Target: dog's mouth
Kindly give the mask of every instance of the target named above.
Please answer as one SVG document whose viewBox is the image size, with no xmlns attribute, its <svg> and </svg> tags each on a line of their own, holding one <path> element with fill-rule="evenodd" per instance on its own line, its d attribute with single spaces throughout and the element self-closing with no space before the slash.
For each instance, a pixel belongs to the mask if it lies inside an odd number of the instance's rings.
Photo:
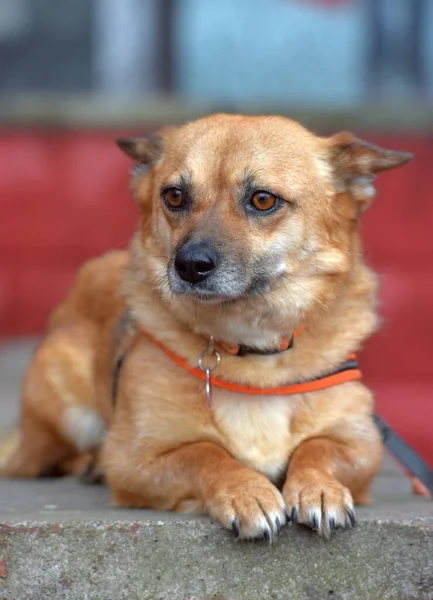
<svg viewBox="0 0 433 600">
<path fill-rule="evenodd" d="M 176 276 L 172 277 L 169 273 L 169 285 L 171 293 L 175 296 L 186 298 L 190 298 L 197 302 L 205 304 L 219 304 L 233 302 L 245 296 L 245 289 L 243 285 L 241 289 L 232 290 L 228 289 L 226 285 L 218 286 L 215 282 L 212 286 L 210 282 L 193 284 L 189 284 L 179 280 Z"/>
<path fill-rule="evenodd" d="M 190 298 L 197 302 L 205 304 L 222 304 L 231 303 L 242 300 L 265 294 L 273 288 L 282 275 L 281 273 L 272 275 L 261 273 L 249 278 L 240 273 L 235 273 L 231 270 L 223 271 L 219 273 L 215 273 L 201 281 L 193 282 L 186 282 L 176 273 L 175 269 L 169 267 L 168 272 L 168 280 L 171 293 L 175 296 Z"/>
<path fill-rule="evenodd" d="M 220 294 L 207 293 L 196 291 L 189 294 L 177 294 L 182 296 L 188 295 L 194 297 L 195 301 L 205 304 L 219 304 L 232 303 L 240 299 L 244 298 L 243 294 L 236 295 Z"/>
<path fill-rule="evenodd" d="M 213 240 L 196 241 L 191 238 L 175 248 L 167 266 L 167 278 L 170 291 L 173 296 L 182 296 L 204 304 L 230 303 L 265 294 L 271 290 L 286 270 L 285 263 L 280 255 L 274 252 L 269 252 L 265 255 L 253 256 L 245 250 L 243 254 L 225 249 L 222 244 L 218 244 Z"/>
</svg>

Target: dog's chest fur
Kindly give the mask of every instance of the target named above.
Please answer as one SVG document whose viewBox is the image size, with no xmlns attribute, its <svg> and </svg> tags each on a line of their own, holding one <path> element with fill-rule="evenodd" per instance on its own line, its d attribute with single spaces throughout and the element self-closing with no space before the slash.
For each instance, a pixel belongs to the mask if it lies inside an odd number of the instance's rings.
<svg viewBox="0 0 433 600">
<path fill-rule="evenodd" d="M 222 389 L 213 388 L 213 406 L 214 420 L 219 430 L 225 446 L 233 456 L 245 465 L 264 474 L 272 480 L 278 481 L 286 468 L 290 452 L 293 446 L 293 437 L 290 433 L 290 423 L 294 407 L 296 403 L 296 397 L 280 396 L 260 396 L 237 393 Z"/>
</svg>

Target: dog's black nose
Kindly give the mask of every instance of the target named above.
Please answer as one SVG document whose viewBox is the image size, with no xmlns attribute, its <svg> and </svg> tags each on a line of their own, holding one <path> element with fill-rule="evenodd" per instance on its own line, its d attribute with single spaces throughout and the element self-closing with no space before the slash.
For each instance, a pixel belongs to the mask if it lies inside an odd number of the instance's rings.
<svg viewBox="0 0 433 600">
<path fill-rule="evenodd" d="M 216 251 L 204 245 L 191 244 L 187 243 L 177 251 L 175 259 L 175 267 L 177 272 L 181 279 L 190 283 L 195 284 L 204 280 L 216 267 L 217 257 Z"/>
</svg>

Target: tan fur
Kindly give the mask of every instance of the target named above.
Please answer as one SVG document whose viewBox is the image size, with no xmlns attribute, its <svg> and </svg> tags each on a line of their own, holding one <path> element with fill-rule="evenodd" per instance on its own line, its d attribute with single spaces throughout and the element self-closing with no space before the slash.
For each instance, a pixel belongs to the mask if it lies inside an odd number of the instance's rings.
<svg viewBox="0 0 433 600">
<path fill-rule="evenodd" d="M 351 525 L 353 501 L 367 501 L 369 485 L 381 464 L 381 442 L 372 421 L 373 397 L 363 383 L 353 382 L 302 395 L 257 397 L 214 388 L 211 408 L 206 402 L 204 383 L 177 366 L 138 328 L 139 324 L 195 368 L 209 336 L 231 343 L 270 349 L 303 324 L 307 328 L 297 337 L 294 350 L 267 356 L 251 354 L 241 358 L 222 351 L 217 377 L 250 386 L 272 387 L 317 377 L 337 369 L 350 353 L 356 352 L 376 327 L 376 278 L 362 260 L 358 217 L 372 197 L 372 180 L 377 171 L 401 165 L 411 157 L 371 146 L 346 133 L 329 139 L 316 136 L 286 118 L 216 115 L 176 129 L 163 130 L 157 140 L 122 140 L 121 148 L 142 165 L 130 185 L 143 216 L 128 253 L 112 253 L 88 263 L 79 274 L 71 293 L 53 315 L 47 336 L 35 356 L 23 384 L 22 443 L 4 470 L 6 475 L 37 476 L 46 471 L 75 472 L 87 469 L 89 455 L 99 463 L 98 449 L 102 447 L 104 470 L 117 505 L 206 512 L 242 537 L 271 537 L 286 521 L 287 514 L 327 535 L 333 527 Z M 246 291 L 257 270 L 258 259 L 265 258 L 270 284 L 261 294 L 241 293 L 213 300 L 174 291 L 171 271 L 177 247 L 193 236 L 200 240 L 214 239 L 230 264 L 226 275 L 234 287 L 239 283 L 229 270 L 241 264 Z M 255 188 L 269 190 L 284 200 L 280 210 L 268 216 L 248 217 L 240 203 L 246 174 L 253 178 Z M 181 186 L 188 179 L 196 199 L 191 210 L 182 214 L 168 211 L 161 199 L 161 189 L 168 185 Z M 117 406 L 113 412 L 111 393 L 115 360 L 124 348 L 129 348 L 119 379 Z M 119 327 L 119 319 L 128 306 L 136 329 Z M 102 444 L 105 427 L 109 433 Z"/>
</svg>

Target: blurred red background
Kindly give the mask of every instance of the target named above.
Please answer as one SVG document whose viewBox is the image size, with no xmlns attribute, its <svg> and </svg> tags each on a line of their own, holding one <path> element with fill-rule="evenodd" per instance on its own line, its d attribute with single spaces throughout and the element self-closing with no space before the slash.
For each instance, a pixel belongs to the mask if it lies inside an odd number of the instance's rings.
<svg viewBox="0 0 433 600">
<path fill-rule="evenodd" d="M 113 143 L 118 131 L 11 130 L 0 133 L 0 178 L 1 200 L 0 229 L 0 336 L 39 334 L 43 331 L 49 312 L 66 292 L 79 265 L 88 258 L 112 248 L 126 247 L 135 226 L 138 214 L 128 194 L 129 164 Z M 361 365 L 366 381 L 376 392 L 378 412 L 433 465 L 433 367 L 433 266 L 433 205 L 429 198 L 433 185 L 433 138 L 405 135 L 363 135 L 358 131 L 358 135 L 385 147 L 413 152 L 416 160 L 404 168 L 384 174 L 378 180 L 378 197 L 364 218 L 363 234 L 367 260 L 381 276 L 381 330 L 366 345 L 360 356 Z"/>
</svg>

